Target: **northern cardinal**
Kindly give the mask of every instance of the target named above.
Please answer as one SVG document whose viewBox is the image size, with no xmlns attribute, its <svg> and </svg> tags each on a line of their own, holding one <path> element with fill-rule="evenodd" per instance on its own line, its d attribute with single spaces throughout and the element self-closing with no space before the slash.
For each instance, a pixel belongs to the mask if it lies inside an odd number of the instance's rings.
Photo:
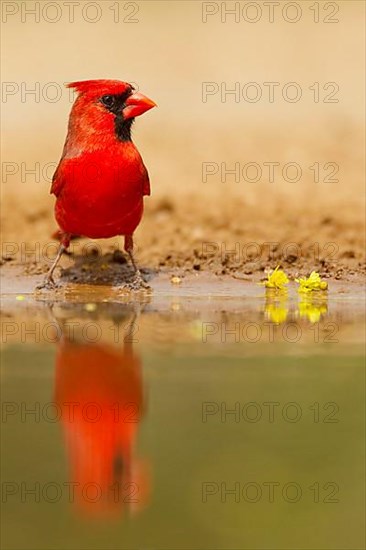
<svg viewBox="0 0 366 550">
<path fill-rule="evenodd" d="M 88 343 L 64 336 L 60 342 L 56 358 L 55 400 L 61 412 L 61 422 L 64 433 L 74 499 L 78 509 L 88 515 L 118 517 L 126 508 L 136 512 L 146 504 L 149 491 L 148 461 L 136 457 L 135 444 L 140 422 L 144 413 L 144 400 L 140 357 L 133 351 L 132 336 L 130 332 L 125 339 L 123 349 L 100 343 Z M 134 326 L 135 318 L 130 324 L 130 331 Z"/>
<path fill-rule="evenodd" d="M 63 252 L 67 250 L 71 239 L 74 235 L 92 238 L 107 238 L 121 235 L 125 236 L 125 250 L 129 255 L 135 271 L 135 287 L 144 283 L 133 257 L 133 234 L 143 215 L 143 195 L 150 195 L 150 186 L 148 174 L 141 157 L 131 138 L 131 127 L 136 117 L 156 106 L 152 100 L 134 90 L 133 86 L 125 82 L 114 80 L 88 80 L 67 84 L 78 92 L 78 96 L 71 110 L 67 136 L 61 159 L 53 177 L 51 191 L 57 198 L 55 208 L 55 216 L 62 234 L 61 242 L 57 255 L 41 287 L 54 286 L 53 273 Z"/>
</svg>

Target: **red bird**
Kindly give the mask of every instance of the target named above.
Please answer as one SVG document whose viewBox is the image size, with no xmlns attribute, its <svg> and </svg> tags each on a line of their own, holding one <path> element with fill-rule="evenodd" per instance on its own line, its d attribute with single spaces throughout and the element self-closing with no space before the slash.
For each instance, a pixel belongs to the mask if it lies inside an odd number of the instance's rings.
<svg viewBox="0 0 366 550">
<path fill-rule="evenodd" d="M 135 286 L 144 283 L 133 259 L 133 234 L 141 220 L 143 212 L 143 197 L 150 194 L 150 186 L 148 174 L 141 157 L 131 138 L 131 127 L 136 117 L 156 106 L 153 101 L 141 94 L 136 92 L 132 85 L 125 82 L 112 80 L 89 80 L 71 83 L 67 87 L 74 88 L 79 94 L 71 110 L 67 136 L 60 162 L 53 177 L 51 191 L 57 198 L 55 208 L 55 216 L 61 231 L 61 244 L 54 262 L 48 273 L 42 286 L 54 286 L 53 273 L 62 254 L 68 247 L 73 236 L 80 236 L 92 238 L 107 238 L 121 235 L 125 236 L 125 250 L 129 255 L 135 271 Z"/>
<path fill-rule="evenodd" d="M 140 357 L 134 353 L 132 341 L 133 333 L 128 332 L 122 350 L 103 343 L 92 344 L 64 336 L 59 344 L 56 359 L 55 401 L 62 413 L 61 420 L 65 437 L 70 468 L 70 480 L 73 484 L 74 497 L 80 511 L 100 516 L 119 516 L 125 507 L 135 511 L 145 506 L 149 490 L 148 462 L 136 456 L 135 445 L 141 421 L 145 411 L 141 362 Z M 90 487 L 92 494 L 88 497 L 87 487 Z M 134 328 L 135 317 L 130 325 L 130 329 Z"/>
</svg>

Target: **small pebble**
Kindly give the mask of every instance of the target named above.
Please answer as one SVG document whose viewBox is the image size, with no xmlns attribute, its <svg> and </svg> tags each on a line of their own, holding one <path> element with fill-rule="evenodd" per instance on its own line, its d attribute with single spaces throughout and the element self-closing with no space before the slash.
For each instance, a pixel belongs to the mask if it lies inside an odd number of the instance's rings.
<svg viewBox="0 0 366 550">
<path fill-rule="evenodd" d="M 181 282 L 181 278 L 177 276 L 172 276 L 171 279 L 171 283 L 174 284 L 180 284 Z"/>
</svg>

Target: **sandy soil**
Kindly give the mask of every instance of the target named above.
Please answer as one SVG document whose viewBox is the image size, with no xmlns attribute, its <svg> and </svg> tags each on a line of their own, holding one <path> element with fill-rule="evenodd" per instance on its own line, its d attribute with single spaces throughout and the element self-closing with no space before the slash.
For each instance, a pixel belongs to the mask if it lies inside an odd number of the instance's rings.
<svg viewBox="0 0 366 550">
<path fill-rule="evenodd" d="M 268 269 L 280 265 L 292 276 L 309 274 L 314 268 L 324 277 L 347 280 L 357 280 L 365 274 L 364 231 L 362 220 L 354 219 L 352 211 L 333 212 L 327 216 L 316 204 L 302 212 L 302 217 L 291 204 L 284 203 L 274 208 L 246 208 L 245 201 L 240 202 L 229 198 L 223 203 L 215 198 L 206 202 L 204 212 L 197 197 L 175 199 L 168 196 L 160 199 L 150 199 L 144 220 L 137 233 L 136 246 L 136 258 L 143 269 L 184 275 L 196 271 L 206 271 L 216 274 L 256 280 Z M 21 265 L 23 274 L 41 274 L 47 270 L 55 253 L 57 241 L 49 238 L 56 226 L 50 211 L 39 205 L 32 207 L 32 215 L 20 211 L 21 205 L 11 207 L 12 216 L 5 225 L 2 264 L 6 265 L 8 275 L 12 276 L 11 267 Z M 107 241 L 91 241 L 83 239 L 71 242 L 70 252 L 76 263 L 69 275 L 81 281 L 90 282 L 90 278 L 99 276 L 94 270 L 88 271 L 84 264 L 92 259 L 115 270 L 116 265 L 127 262 L 123 253 L 112 252 L 124 246 L 121 238 Z M 16 216 L 17 222 L 16 233 L 9 222 Z M 65 257 L 60 263 L 65 267 L 71 263 Z M 25 238 L 26 234 L 38 236 L 35 240 Z"/>
</svg>

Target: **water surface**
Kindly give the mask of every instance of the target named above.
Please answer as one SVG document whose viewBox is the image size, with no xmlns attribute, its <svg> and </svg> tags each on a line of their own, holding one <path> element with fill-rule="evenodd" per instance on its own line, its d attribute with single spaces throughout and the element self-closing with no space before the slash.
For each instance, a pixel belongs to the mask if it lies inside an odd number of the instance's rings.
<svg viewBox="0 0 366 550">
<path fill-rule="evenodd" d="M 350 294 L 303 300 L 294 294 L 283 296 L 266 295 L 258 286 L 243 297 L 228 293 L 160 292 L 142 300 L 98 302 L 93 288 L 73 299 L 52 301 L 9 295 L 4 299 L 2 348 L 2 547 L 6 549 L 212 549 L 294 548 L 315 549 L 363 548 L 364 506 L 364 319 L 361 299 Z"/>
</svg>

